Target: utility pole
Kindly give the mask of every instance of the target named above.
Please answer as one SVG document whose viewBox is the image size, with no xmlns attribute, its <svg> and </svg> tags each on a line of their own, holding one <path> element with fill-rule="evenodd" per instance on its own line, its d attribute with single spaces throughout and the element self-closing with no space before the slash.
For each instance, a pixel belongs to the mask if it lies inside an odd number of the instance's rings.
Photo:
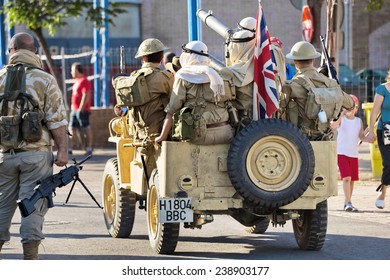
<svg viewBox="0 0 390 280">
<path fill-rule="evenodd" d="M 339 40 L 340 36 L 340 20 L 343 15 L 341 13 L 341 6 L 342 4 L 340 0 L 327 0 L 327 32 L 326 36 L 328 53 L 330 58 L 332 62 L 338 71 L 339 58 L 338 53 L 340 44 Z"/>
</svg>

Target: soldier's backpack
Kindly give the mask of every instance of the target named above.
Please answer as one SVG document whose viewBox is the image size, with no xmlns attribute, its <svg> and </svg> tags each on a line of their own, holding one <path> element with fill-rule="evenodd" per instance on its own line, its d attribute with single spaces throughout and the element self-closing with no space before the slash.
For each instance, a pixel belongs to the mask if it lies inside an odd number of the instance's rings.
<svg viewBox="0 0 390 280">
<path fill-rule="evenodd" d="M 6 81 L 3 95 L 0 95 L 1 112 L 0 113 L 0 142 L 5 150 L 18 148 L 23 140 L 27 142 L 35 142 L 40 140 L 42 135 L 42 122 L 44 118 L 44 114 L 39 108 L 38 102 L 30 95 L 26 91 L 26 70 L 28 67 L 22 64 L 16 64 L 7 66 Z M 10 105 L 12 109 L 9 113 Z"/>
<path fill-rule="evenodd" d="M 330 87 L 316 87 L 312 81 L 308 78 L 304 76 L 299 76 L 296 82 L 306 88 L 308 92 L 307 95 L 307 101 L 305 107 L 305 112 L 308 118 L 314 120 L 318 120 L 318 114 L 322 109 L 326 114 L 327 120 L 329 121 L 337 118 L 342 108 L 343 98 L 343 92 L 340 86 L 338 85 Z"/>
<path fill-rule="evenodd" d="M 117 105 L 122 105 L 130 107 L 140 106 L 145 104 L 149 102 L 151 98 L 147 85 L 145 77 L 145 73 L 141 71 L 133 71 L 129 76 L 125 75 L 121 75 L 114 77 L 112 83 L 115 90 L 116 96 Z"/>
</svg>

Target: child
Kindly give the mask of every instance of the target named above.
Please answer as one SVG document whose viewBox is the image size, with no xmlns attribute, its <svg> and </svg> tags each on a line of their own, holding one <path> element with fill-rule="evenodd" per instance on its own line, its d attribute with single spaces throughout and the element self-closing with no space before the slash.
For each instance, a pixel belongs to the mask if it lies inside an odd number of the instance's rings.
<svg viewBox="0 0 390 280">
<path fill-rule="evenodd" d="M 357 97 L 351 94 L 350 96 L 355 100 L 355 108 L 349 111 L 343 110 L 338 120 L 336 121 L 331 121 L 331 126 L 333 129 L 337 129 L 338 134 L 337 139 L 338 166 L 340 171 L 341 178 L 343 181 L 343 188 L 345 199 L 344 210 L 347 211 L 357 212 L 359 210 L 353 206 L 351 200 L 353 190 L 355 181 L 359 180 L 358 167 L 358 143 L 359 139 L 362 141 L 369 142 L 369 139 L 364 135 L 363 124 L 361 119 L 355 116 L 359 107 L 359 101 Z"/>
</svg>

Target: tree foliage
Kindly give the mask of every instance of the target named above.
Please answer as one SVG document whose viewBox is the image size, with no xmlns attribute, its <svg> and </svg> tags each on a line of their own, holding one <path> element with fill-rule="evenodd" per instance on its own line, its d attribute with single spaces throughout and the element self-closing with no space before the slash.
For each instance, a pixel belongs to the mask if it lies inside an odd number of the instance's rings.
<svg viewBox="0 0 390 280">
<path fill-rule="evenodd" d="M 376 11 L 381 10 L 384 4 L 384 0 L 369 0 L 367 4 L 367 10 L 370 11 Z"/>
<path fill-rule="evenodd" d="M 49 50 L 49 47 L 43 34 L 43 29 L 47 29 L 50 35 L 54 35 L 57 29 L 66 25 L 68 18 L 76 18 L 84 16 L 86 21 L 94 22 L 99 29 L 106 21 L 113 24 L 112 18 L 125 11 L 117 4 L 111 2 L 109 8 L 105 9 L 101 7 L 93 7 L 92 1 L 72 0 L 14 0 L 8 2 L 0 10 L 5 16 L 11 27 L 15 25 L 25 25 L 27 29 L 32 31 L 35 35 L 40 46 L 47 59 L 47 64 L 51 73 L 55 76 L 60 86 L 62 84 L 61 77 L 56 69 Z M 108 17 L 102 16 L 104 11 Z"/>
</svg>

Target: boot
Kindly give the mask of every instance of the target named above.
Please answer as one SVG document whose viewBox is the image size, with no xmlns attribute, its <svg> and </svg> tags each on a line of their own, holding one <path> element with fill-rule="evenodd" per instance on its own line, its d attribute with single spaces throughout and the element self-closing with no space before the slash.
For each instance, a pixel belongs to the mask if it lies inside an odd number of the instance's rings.
<svg viewBox="0 0 390 280">
<path fill-rule="evenodd" d="M 38 248 L 41 242 L 42 241 L 31 241 L 27 243 L 23 243 L 23 248 L 24 260 L 38 260 Z"/>
</svg>

